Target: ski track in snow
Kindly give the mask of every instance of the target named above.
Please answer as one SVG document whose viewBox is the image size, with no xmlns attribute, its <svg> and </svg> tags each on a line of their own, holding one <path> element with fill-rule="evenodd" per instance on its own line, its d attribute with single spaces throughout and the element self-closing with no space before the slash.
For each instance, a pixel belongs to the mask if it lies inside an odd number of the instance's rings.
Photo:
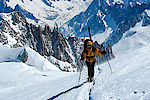
<svg viewBox="0 0 150 100">
<path fill-rule="evenodd" d="M 78 98 L 77 96 L 78 99 L 76 100 L 81 100 L 81 98 L 84 100 L 88 100 L 89 98 L 89 92 L 92 86 L 92 83 L 88 83 L 84 84 L 84 85 L 79 93 Z"/>
</svg>

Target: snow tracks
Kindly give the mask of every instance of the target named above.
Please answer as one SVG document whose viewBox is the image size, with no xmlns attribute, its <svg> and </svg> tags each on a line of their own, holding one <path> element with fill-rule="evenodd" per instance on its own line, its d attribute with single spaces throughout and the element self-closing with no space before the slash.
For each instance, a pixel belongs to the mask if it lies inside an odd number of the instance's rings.
<svg viewBox="0 0 150 100">
<path fill-rule="evenodd" d="M 63 91 L 59 93 L 54 96 L 53 96 L 50 98 L 46 100 L 52 100 L 57 98 L 63 95 L 68 94 L 74 90 L 74 91 L 77 90 L 78 90 L 76 94 L 77 98 L 75 99 L 79 100 L 83 99 L 81 100 L 92 100 L 91 94 L 92 96 L 92 90 L 94 89 L 95 81 L 101 72 L 102 70 L 98 68 L 99 72 L 95 78 L 95 80 L 94 81 L 90 83 L 86 81 L 84 81 L 84 82 L 69 89 L 65 91 Z"/>
</svg>

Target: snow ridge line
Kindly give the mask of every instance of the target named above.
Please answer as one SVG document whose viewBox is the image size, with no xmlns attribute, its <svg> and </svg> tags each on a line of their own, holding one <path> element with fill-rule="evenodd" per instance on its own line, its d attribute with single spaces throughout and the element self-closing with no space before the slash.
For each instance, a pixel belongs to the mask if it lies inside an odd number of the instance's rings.
<svg viewBox="0 0 150 100">
<path fill-rule="evenodd" d="M 65 94 L 70 91 L 74 89 L 76 89 L 82 86 L 86 83 L 88 82 L 86 81 L 81 84 L 73 87 L 65 91 L 61 92 L 60 93 L 56 95 L 51 97 L 52 98 L 46 99 L 48 100 L 52 100 L 60 96 L 61 95 Z"/>
</svg>

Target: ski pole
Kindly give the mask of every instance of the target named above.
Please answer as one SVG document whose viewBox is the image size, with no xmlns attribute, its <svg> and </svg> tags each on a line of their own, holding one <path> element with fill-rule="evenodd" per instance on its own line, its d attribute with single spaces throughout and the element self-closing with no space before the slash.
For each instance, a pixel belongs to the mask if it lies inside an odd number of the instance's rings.
<svg viewBox="0 0 150 100">
<path fill-rule="evenodd" d="M 81 76 L 81 68 L 80 66 L 80 71 L 79 75 L 78 84 L 79 84 Z"/>
<path fill-rule="evenodd" d="M 111 66 L 107 57 L 106 58 L 108 62 L 109 67 L 111 71 L 111 73 L 113 73 L 112 70 Z"/>
</svg>

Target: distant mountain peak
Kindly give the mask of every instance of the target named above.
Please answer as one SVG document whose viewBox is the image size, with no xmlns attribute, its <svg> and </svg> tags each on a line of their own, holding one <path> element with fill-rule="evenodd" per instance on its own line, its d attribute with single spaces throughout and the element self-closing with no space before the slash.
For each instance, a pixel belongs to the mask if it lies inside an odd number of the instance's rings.
<svg viewBox="0 0 150 100">
<path fill-rule="evenodd" d="M 83 11 L 85 11 L 92 1 L 93 0 L 7 0 L 3 0 L 4 3 L 1 3 L 0 1 L 0 4 L 7 5 L 7 10 L 9 6 L 9 9 L 12 9 L 8 11 L 11 12 L 15 10 L 16 6 L 20 8 L 24 9 L 24 11 L 29 13 L 31 14 L 30 18 L 28 14 L 28 19 L 32 20 L 30 22 L 30 23 L 37 24 L 37 23 L 33 23 L 32 19 L 39 24 L 44 26 L 46 24 L 50 25 L 52 27 L 56 25 L 60 26 L 59 27 L 65 23 L 76 15 L 82 12 Z M 5 9 L 2 5 L 1 7 L 5 10 L 6 13 L 6 7 Z M 0 12 L 4 12 L 5 11 L 1 11 L 0 9 Z M 33 17 L 34 15 L 34 19 Z M 38 22 L 37 20 L 38 18 Z"/>
</svg>

